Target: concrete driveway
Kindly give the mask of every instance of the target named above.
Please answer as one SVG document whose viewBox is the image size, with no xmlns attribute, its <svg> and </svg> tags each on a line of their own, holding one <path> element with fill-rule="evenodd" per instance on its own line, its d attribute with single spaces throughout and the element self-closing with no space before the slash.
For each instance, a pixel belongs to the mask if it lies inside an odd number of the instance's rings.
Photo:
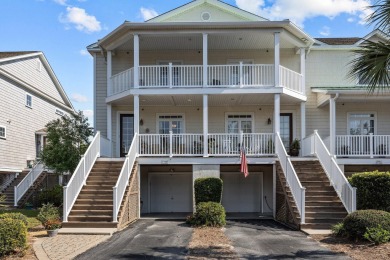
<svg viewBox="0 0 390 260">
<path fill-rule="evenodd" d="M 147 219 L 141 219 L 123 231 L 116 233 L 108 240 L 78 256 L 76 259 L 94 260 L 103 259 L 105 260 L 110 259 L 185 259 L 187 253 L 187 249 L 192 233 L 192 229 L 185 224 L 184 221 L 158 220 Z"/>
<path fill-rule="evenodd" d="M 319 243 L 308 237 L 303 233 L 299 231 L 293 231 L 271 220 L 239 220 L 235 221 L 228 221 L 226 228 L 225 233 L 232 242 L 232 244 L 240 259 L 341 259 L 351 259 L 344 255 L 333 252 L 319 245 Z"/>
</svg>

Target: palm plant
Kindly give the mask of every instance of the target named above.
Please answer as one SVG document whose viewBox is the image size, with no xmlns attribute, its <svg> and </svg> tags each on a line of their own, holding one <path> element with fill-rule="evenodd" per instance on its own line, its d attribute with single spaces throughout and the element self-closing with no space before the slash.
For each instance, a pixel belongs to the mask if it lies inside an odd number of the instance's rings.
<svg viewBox="0 0 390 260">
<path fill-rule="evenodd" d="M 350 78 L 358 78 L 367 86 L 367 90 L 371 93 L 384 91 L 390 89 L 390 77 L 389 73 L 390 59 L 390 41 L 386 40 L 377 42 L 367 40 L 362 44 L 362 48 L 354 51 L 357 57 L 351 61 L 351 68 L 349 74 Z M 376 29 L 383 31 L 387 35 L 390 31 L 390 0 L 378 0 L 374 5 L 367 7 L 374 11 L 367 18 L 368 25 L 374 25 Z"/>
</svg>

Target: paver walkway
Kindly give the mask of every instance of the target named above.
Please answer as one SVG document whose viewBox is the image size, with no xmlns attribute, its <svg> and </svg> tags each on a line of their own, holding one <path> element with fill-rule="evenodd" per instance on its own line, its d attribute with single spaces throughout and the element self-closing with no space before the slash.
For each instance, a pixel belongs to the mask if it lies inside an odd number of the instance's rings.
<svg viewBox="0 0 390 260">
<path fill-rule="evenodd" d="M 303 233 L 299 231 L 295 231 L 288 229 L 274 221 L 270 220 L 238 220 L 236 221 L 228 221 L 226 228 L 225 233 L 232 242 L 233 247 L 241 259 L 331 259 L 343 260 L 351 259 L 343 254 L 334 252 L 322 246 L 314 240 L 308 237 Z"/>
</svg>

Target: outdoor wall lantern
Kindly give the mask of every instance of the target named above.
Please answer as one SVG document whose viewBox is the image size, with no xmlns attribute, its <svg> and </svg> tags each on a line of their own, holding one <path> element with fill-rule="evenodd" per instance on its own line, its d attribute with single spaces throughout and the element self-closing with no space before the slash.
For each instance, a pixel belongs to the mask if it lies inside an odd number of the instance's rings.
<svg viewBox="0 0 390 260">
<path fill-rule="evenodd" d="M 271 118 L 268 118 L 267 123 L 269 125 L 271 125 L 272 121 Z"/>
</svg>

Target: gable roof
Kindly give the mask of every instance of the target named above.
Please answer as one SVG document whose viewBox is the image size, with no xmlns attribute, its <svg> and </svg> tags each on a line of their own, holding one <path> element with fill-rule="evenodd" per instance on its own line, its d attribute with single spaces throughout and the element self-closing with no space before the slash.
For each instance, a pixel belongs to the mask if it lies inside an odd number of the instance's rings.
<svg viewBox="0 0 390 260">
<path fill-rule="evenodd" d="M 19 79 L 13 75 L 1 69 L 0 70 L 0 74 L 20 84 L 24 87 L 41 96 L 51 101 L 60 107 L 72 113 L 76 111 L 75 110 L 70 100 L 64 90 L 45 56 L 42 52 L 38 51 L 20 51 L 18 52 L 0 52 L 0 64 L 12 61 L 16 61 L 20 59 L 36 57 L 39 58 L 54 84 L 62 99 L 64 103 L 60 102 L 56 99 L 47 94 L 40 91 L 36 87 L 29 84 Z"/>
<path fill-rule="evenodd" d="M 262 17 L 241 9 L 235 6 L 231 5 L 219 0 L 195 0 L 188 3 L 171 10 L 155 17 L 146 21 L 151 23 L 154 22 L 162 22 L 166 21 L 171 18 L 188 11 L 204 4 L 207 4 L 222 10 L 233 15 L 240 17 L 245 21 L 267 21 L 269 20 Z"/>
</svg>

